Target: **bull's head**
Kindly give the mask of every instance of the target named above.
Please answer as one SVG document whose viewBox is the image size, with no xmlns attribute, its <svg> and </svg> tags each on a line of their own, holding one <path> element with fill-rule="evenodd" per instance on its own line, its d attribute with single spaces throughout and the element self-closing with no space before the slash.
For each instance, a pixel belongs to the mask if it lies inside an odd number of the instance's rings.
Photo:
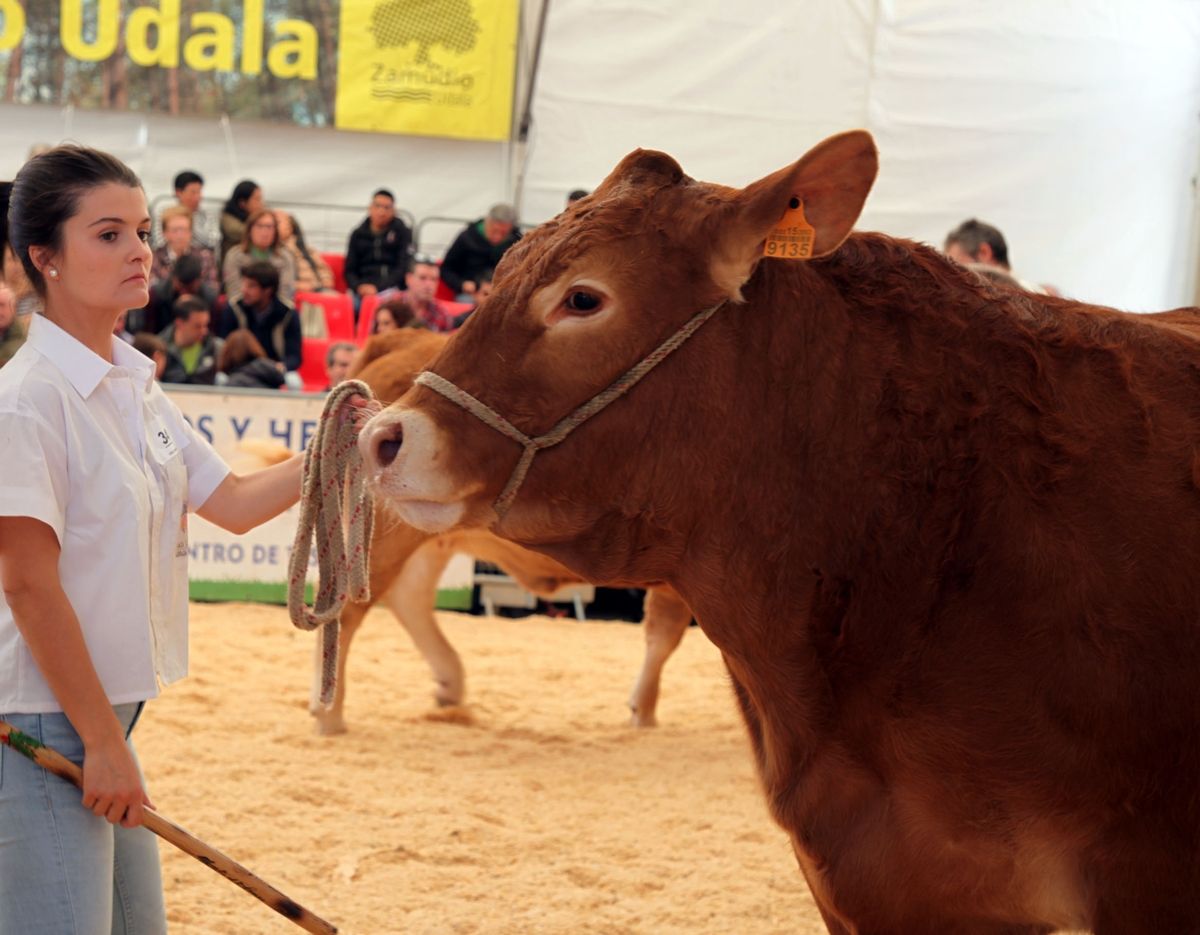
<svg viewBox="0 0 1200 935">
<path fill-rule="evenodd" d="M 643 568 L 632 574 L 635 553 L 683 536 L 681 504 L 721 495 L 705 486 L 706 469 L 729 458 L 719 433 L 737 414 L 720 395 L 747 375 L 731 353 L 752 324 L 745 317 L 782 314 L 782 310 L 747 308 L 742 291 L 762 261 L 768 236 L 797 198 L 812 229 L 811 258 L 834 252 L 854 225 L 876 172 L 876 152 L 869 134 L 856 130 L 824 141 L 794 164 L 740 190 L 692 180 L 664 153 L 637 150 L 625 158 L 595 192 L 528 235 L 507 253 L 494 275 L 494 290 L 429 369 L 435 375 L 368 423 L 359 440 L 376 486 L 408 523 L 433 532 L 461 526 L 491 526 L 502 535 L 530 545 L 565 545 L 586 536 L 611 558 L 605 569 L 588 568 L 591 577 L 659 577 Z M 519 490 L 511 482 L 524 450 L 518 439 L 542 436 L 653 352 L 702 310 L 717 307 L 714 320 L 636 387 L 560 443 L 539 452 Z"/>
</svg>

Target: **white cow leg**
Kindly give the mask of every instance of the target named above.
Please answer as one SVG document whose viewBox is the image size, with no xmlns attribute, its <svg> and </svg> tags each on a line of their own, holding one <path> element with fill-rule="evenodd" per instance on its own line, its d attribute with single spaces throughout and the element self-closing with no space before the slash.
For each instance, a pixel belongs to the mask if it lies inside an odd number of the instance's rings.
<svg viewBox="0 0 1200 935">
<path fill-rule="evenodd" d="M 320 635 L 315 641 L 313 678 L 310 696 L 310 711 L 316 720 L 316 730 L 319 735 L 332 735 L 346 732 L 343 710 L 346 690 L 346 670 L 350 644 L 372 604 L 349 603 L 344 607 L 340 620 L 337 671 L 337 682 L 334 696 L 330 709 L 324 709 L 320 703 L 320 691 L 323 660 Z"/>
<path fill-rule="evenodd" d="M 643 621 L 646 645 L 644 663 L 629 700 L 632 713 L 631 723 L 637 727 L 652 727 L 657 725 L 656 708 L 659 694 L 662 670 L 667 660 L 679 645 L 691 621 L 691 610 L 672 588 L 657 587 L 647 590 Z"/>
<path fill-rule="evenodd" d="M 438 583 L 454 551 L 441 536 L 423 544 L 409 558 L 396 582 L 389 591 L 386 600 L 412 639 L 416 647 L 430 667 L 435 681 L 435 701 L 440 706 L 454 706 L 462 703 L 465 696 L 465 674 L 460 657 L 439 628 L 434 612 Z"/>
</svg>

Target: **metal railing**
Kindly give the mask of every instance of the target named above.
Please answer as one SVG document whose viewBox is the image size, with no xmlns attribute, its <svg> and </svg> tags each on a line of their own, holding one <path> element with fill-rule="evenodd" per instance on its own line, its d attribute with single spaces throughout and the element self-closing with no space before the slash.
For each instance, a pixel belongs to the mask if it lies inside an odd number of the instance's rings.
<svg viewBox="0 0 1200 935">
<path fill-rule="evenodd" d="M 364 207 L 303 202 L 275 201 L 268 207 L 286 211 L 294 216 L 300 226 L 309 249 L 321 252 L 344 253 L 350 234 L 367 217 Z M 220 216 L 225 200 L 204 198 L 201 203 L 206 225 L 203 231 L 199 231 L 201 238 L 217 247 L 220 242 Z M 162 243 L 160 216 L 163 209 L 177 202 L 172 195 L 159 195 L 150 202 L 150 213 L 154 221 L 153 242 L 156 246 Z M 418 225 L 414 216 L 406 209 L 397 209 L 396 215 L 414 231 L 414 242 Z M 459 228 L 468 222 L 460 221 Z"/>
<path fill-rule="evenodd" d="M 473 219 L 439 216 L 430 216 L 421 219 L 417 224 L 414 233 L 414 242 L 416 246 L 416 252 L 440 260 L 450 245 L 462 230 L 471 223 Z"/>
</svg>

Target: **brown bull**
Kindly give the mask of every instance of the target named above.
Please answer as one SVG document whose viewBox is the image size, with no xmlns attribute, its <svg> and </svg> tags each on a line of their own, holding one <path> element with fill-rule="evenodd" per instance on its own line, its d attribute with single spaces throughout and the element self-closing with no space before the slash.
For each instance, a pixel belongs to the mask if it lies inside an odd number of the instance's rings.
<svg viewBox="0 0 1200 935">
<path fill-rule="evenodd" d="M 494 292 L 406 396 L 370 422 L 359 439 L 381 490 L 409 522 L 434 531 L 483 524 L 593 580 L 673 584 L 726 658 L 773 815 L 786 831 L 831 933 L 1037 933 L 1085 927 L 1103 935 L 1200 931 L 1200 342 L 1195 311 L 1146 317 L 993 287 L 923 246 L 876 234 L 849 234 L 877 170 L 872 139 L 858 131 L 829 139 L 794 164 L 740 191 L 689 179 L 668 155 L 637 150 L 593 194 L 524 239 L 497 268 Z"/>
<path fill-rule="evenodd" d="M 345 732 L 344 708 L 347 663 L 350 645 L 369 609 L 383 599 L 400 621 L 434 674 L 436 703 L 443 706 L 460 705 L 465 699 L 465 671 L 460 657 L 438 626 L 434 611 L 438 582 L 452 555 L 461 552 L 498 565 L 530 591 L 544 596 L 580 578 L 551 558 L 523 548 L 484 529 L 466 529 L 435 535 L 408 526 L 381 504 L 371 543 L 370 602 L 347 604 L 340 619 L 337 690 L 328 710 L 318 703 L 322 665 L 318 648 L 310 707 L 321 735 Z M 648 591 L 644 611 L 645 657 L 628 702 L 634 727 L 654 727 L 663 667 L 681 640 L 691 620 L 691 612 L 674 591 L 665 585 Z M 407 329 L 372 338 L 356 361 L 351 375 L 366 382 L 380 400 L 391 402 L 409 388 L 416 373 L 425 367 L 442 348 L 449 336 Z"/>
</svg>

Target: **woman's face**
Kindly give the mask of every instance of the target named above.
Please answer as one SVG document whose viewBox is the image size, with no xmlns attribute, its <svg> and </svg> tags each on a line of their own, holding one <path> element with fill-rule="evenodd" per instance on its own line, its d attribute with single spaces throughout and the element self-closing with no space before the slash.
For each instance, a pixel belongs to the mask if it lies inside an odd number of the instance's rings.
<svg viewBox="0 0 1200 935">
<path fill-rule="evenodd" d="M 384 308 L 380 308 L 376 313 L 375 323 L 376 327 L 376 333 L 381 334 L 399 329 L 390 309 Z"/>
<path fill-rule="evenodd" d="M 274 214 L 279 235 L 279 239 L 281 242 L 290 240 L 293 235 L 294 231 L 290 216 L 285 211 L 276 211 Z"/>
<path fill-rule="evenodd" d="M 275 246 L 277 226 L 274 214 L 266 213 L 259 217 L 252 224 L 250 230 L 250 239 L 252 246 L 262 250 L 270 250 Z"/>
<path fill-rule="evenodd" d="M 189 218 L 182 216 L 169 218 L 164 227 L 164 239 L 173 254 L 179 256 L 187 253 L 190 247 L 192 238 L 192 224 Z"/>
<path fill-rule="evenodd" d="M 247 214 L 252 214 L 257 211 L 262 209 L 264 203 L 262 189 L 257 187 L 245 201 L 244 206 Z"/>
<path fill-rule="evenodd" d="M 114 317 L 121 310 L 144 307 L 149 300 L 148 279 L 152 253 L 149 245 L 151 222 L 143 190 L 117 183 L 107 183 L 88 191 L 79 198 L 77 213 L 61 226 L 61 250 L 53 254 L 48 247 L 30 247 L 31 256 L 45 278 L 48 304 L 72 305 L 80 309 L 100 309 Z"/>
</svg>

